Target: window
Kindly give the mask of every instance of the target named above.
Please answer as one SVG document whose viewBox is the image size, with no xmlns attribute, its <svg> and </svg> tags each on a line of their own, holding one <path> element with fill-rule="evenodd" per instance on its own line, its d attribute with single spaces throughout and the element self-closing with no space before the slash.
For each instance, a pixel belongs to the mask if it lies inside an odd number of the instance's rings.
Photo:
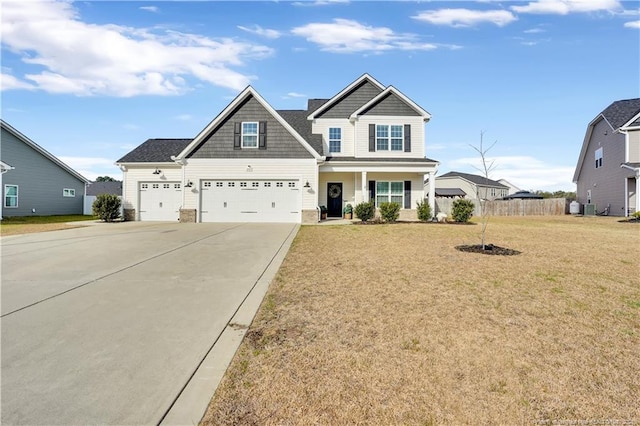
<svg viewBox="0 0 640 426">
<path fill-rule="evenodd" d="M 603 166 L 603 148 L 601 147 L 595 151 L 595 168 L 599 168 Z"/>
<path fill-rule="evenodd" d="M 258 148 L 258 122 L 243 122 L 242 125 L 242 135 L 241 133 L 242 148 Z"/>
<path fill-rule="evenodd" d="M 329 128 L 329 153 L 337 153 L 341 152 L 341 128 Z"/>
<path fill-rule="evenodd" d="M 203 183 L 203 186 L 206 188 L 210 188 L 212 183 L 211 181 L 207 181 Z"/>
<path fill-rule="evenodd" d="M 75 197 L 75 189 L 64 188 L 63 191 L 63 197 Z"/>
<path fill-rule="evenodd" d="M 175 183 L 174 185 L 174 189 L 179 189 L 181 188 L 181 184 L 179 183 Z"/>
<path fill-rule="evenodd" d="M 252 187 L 256 188 L 259 187 L 259 182 L 252 182 Z"/>
<path fill-rule="evenodd" d="M 247 182 L 240 182 L 240 187 L 242 188 L 246 188 L 247 186 Z"/>
<path fill-rule="evenodd" d="M 5 190 L 4 188 L 5 196 L 4 207 L 11 208 L 18 208 L 18 185 L 5 185 Z"/>
<path fill-rule="evenodd" d="M 216 182 L 216 187 L 223 187 L 223 182 L 219 181 L 220 182 Z"/>
<path fill-rule="evenodd" d="M 166 183 L 164 185 L 163 183 L 163 187 L 164 189 L 168 189 L 170 188 L 170 184 Z"/>
<path fill-rule="evenodd" d="M 376 207 L 379 207 L 380 204 L 384 202 L 395 202 L 399 204 L 401 208 L 404 206 L 404 182 L 400 181 L 399 182 L 377 181 L 376 184 Z"/>
<path fill-rule="evenodd" d="M 403 130 L 404 126 L 400 125 L 376 125 L 376 151 L 403 151 L 403 143 L 404 137 Z"/>
<path fill-rule="evenodd" d="M 295 182 L 288 182 L 288 187 L 291 188 L 295 188 L 296 185 Z"/>
<path fill-rule="evenodd" d="M 153 185 L 152 183 L 152 188 L 155 189 L 159 189 L 159 184 L 155 183 Z"/>
</svg>

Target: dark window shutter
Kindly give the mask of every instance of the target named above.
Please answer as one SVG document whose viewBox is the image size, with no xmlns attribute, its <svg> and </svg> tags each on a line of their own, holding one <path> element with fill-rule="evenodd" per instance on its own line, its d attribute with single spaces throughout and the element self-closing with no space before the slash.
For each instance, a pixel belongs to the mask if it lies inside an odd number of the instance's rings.
<svg viewBox="0 0 640 426">
<path fill-rule="evenodd" d="M 241 149 L 241 122 L 235 122 L 234 125 L 234 149 Z"/>
<path fill-rule="evenodd" d="M 260 121 L 259 124 L 259 149 L 267 149 L 267 122 L 265 121 Z"/>
<path fill-rule="evenodd" d="M 369 201 L 373 201 L 375 204 L 375 181 L 369 181 Z"/>
<path fill-rule="evenodd" d="M 404 209 L 411 209 L 411 181 L 404 181 Z"/>
<path fill-rule="evenodd" d="M 404 152 L 411 152 L 411 125 L 405 124 L 404 127 Z"/>
<path fill-rule="evenodd" d="M 369 152 L 375 152 L 376 148 L 375 132 L 376 132 L 375 124 L 369 124 Z"/>
</svg>

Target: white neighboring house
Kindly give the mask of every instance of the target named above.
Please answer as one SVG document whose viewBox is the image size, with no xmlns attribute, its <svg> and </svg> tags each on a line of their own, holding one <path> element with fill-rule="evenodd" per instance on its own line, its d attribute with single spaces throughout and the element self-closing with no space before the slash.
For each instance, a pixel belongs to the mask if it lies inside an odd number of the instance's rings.
<svg viewBox="0 0 640 426">
<path fill-rule="evenodd" d="M 425 176 L 435 176 L 438 162 L 425 157 L 425 124 L 432 117 L 429 113 L 393 86 L 384 86 L 368 74 L 364 74 L 330 99 L 309 99 L 307 110 L 274 110 L 251 85 L 244 90 L 193 139 L 149 139 L 116 162 L 123 172 L 123 201 L 126 220 L 204 222 L 279 222 L 310 223 L 319 221 L 320 206 L 325 206 L 329 217 L 341 218 L 346 205 L 372 200 L 377 204 L 388 201 L 400 203 L 400 219 L 416 219 L 416 202 L 425 198 L 423 183 Z M 432 190 L 427 196 L 433 212 L 435 194 Z"/>
<path fill-rule="evenodd" d="M 522 189 L 514 185 L 505 179 L 500 179 L 496 182 L 498 182 L 508 187 L 509 188 L 507 196 L 508 195 L 512 195 L 516 193 L 517 192 L 522 191 Z"/>
</svg>

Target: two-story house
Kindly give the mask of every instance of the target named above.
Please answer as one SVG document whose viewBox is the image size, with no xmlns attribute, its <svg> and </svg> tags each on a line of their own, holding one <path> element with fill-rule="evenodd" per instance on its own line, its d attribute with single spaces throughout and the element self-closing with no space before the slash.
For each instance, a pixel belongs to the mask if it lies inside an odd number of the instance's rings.
<svg viewBox="0 0 640 426">
<path fill-rule="evenodd" d="M 318 221 L 320 206 L 326 206 L 329 217 L 342 217 L 343 206 L 373 200 L 377 205 L 386 201 L 397 202 L 402 207 L 400 219 L 416 218 L 416 203 L 425 197 L 423 182 L 425 176 L 435 176 L 438 162 L 425 157 L 425 123 L 431 118 L 430 114 L 394 87 L 384 86 L 368 74 L 364 74 L 330 99 L 310 99 L 307 110 L 274 110 L 251 85 L 243 91 L 193 139 L 149 139 L 116 162 L 123 171 L 123 193 L 125 216 L 127 220 L 178 220 L 186 222 L 285 222 L 310 223 Z M 429 204 L 434 208 L 434 191 L 428 193 Z"/>
<path fill-rule="evenodd" d="M 577 201 L 582 204 L 595 205 L 594 210 L 599 213 L 604 212 L 611 215 L 624 216 L 636 211 L 640 211 L 640 133 L 640 98 L 615 101 L 594 118 L 588 125 L 573 179 L 577 186 Z"/>
</svg>

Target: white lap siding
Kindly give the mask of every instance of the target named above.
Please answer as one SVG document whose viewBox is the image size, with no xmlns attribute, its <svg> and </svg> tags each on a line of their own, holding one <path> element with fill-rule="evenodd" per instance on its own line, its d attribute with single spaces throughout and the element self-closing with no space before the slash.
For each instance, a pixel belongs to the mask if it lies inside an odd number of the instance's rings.
<svg viewBox="0 0 640 426">
<path fill-rule="evenodd" d="M 142 182 L 163 184 L 168 182 L 175 183 L 182 183 L 182 171 L 179 165 L 172 163 L 171 164 L 152 166 L 142 166 L 138 167 L 129 165 L 123 175 L 124 184 L 123 185 L 123 209 L 127 210 L 131 209 L 135 209 L 135 220 L 140 220 L 140 184 Z M 158 174 L 152 173 L 157 169 L 161 172 Z"/>
</svg>

